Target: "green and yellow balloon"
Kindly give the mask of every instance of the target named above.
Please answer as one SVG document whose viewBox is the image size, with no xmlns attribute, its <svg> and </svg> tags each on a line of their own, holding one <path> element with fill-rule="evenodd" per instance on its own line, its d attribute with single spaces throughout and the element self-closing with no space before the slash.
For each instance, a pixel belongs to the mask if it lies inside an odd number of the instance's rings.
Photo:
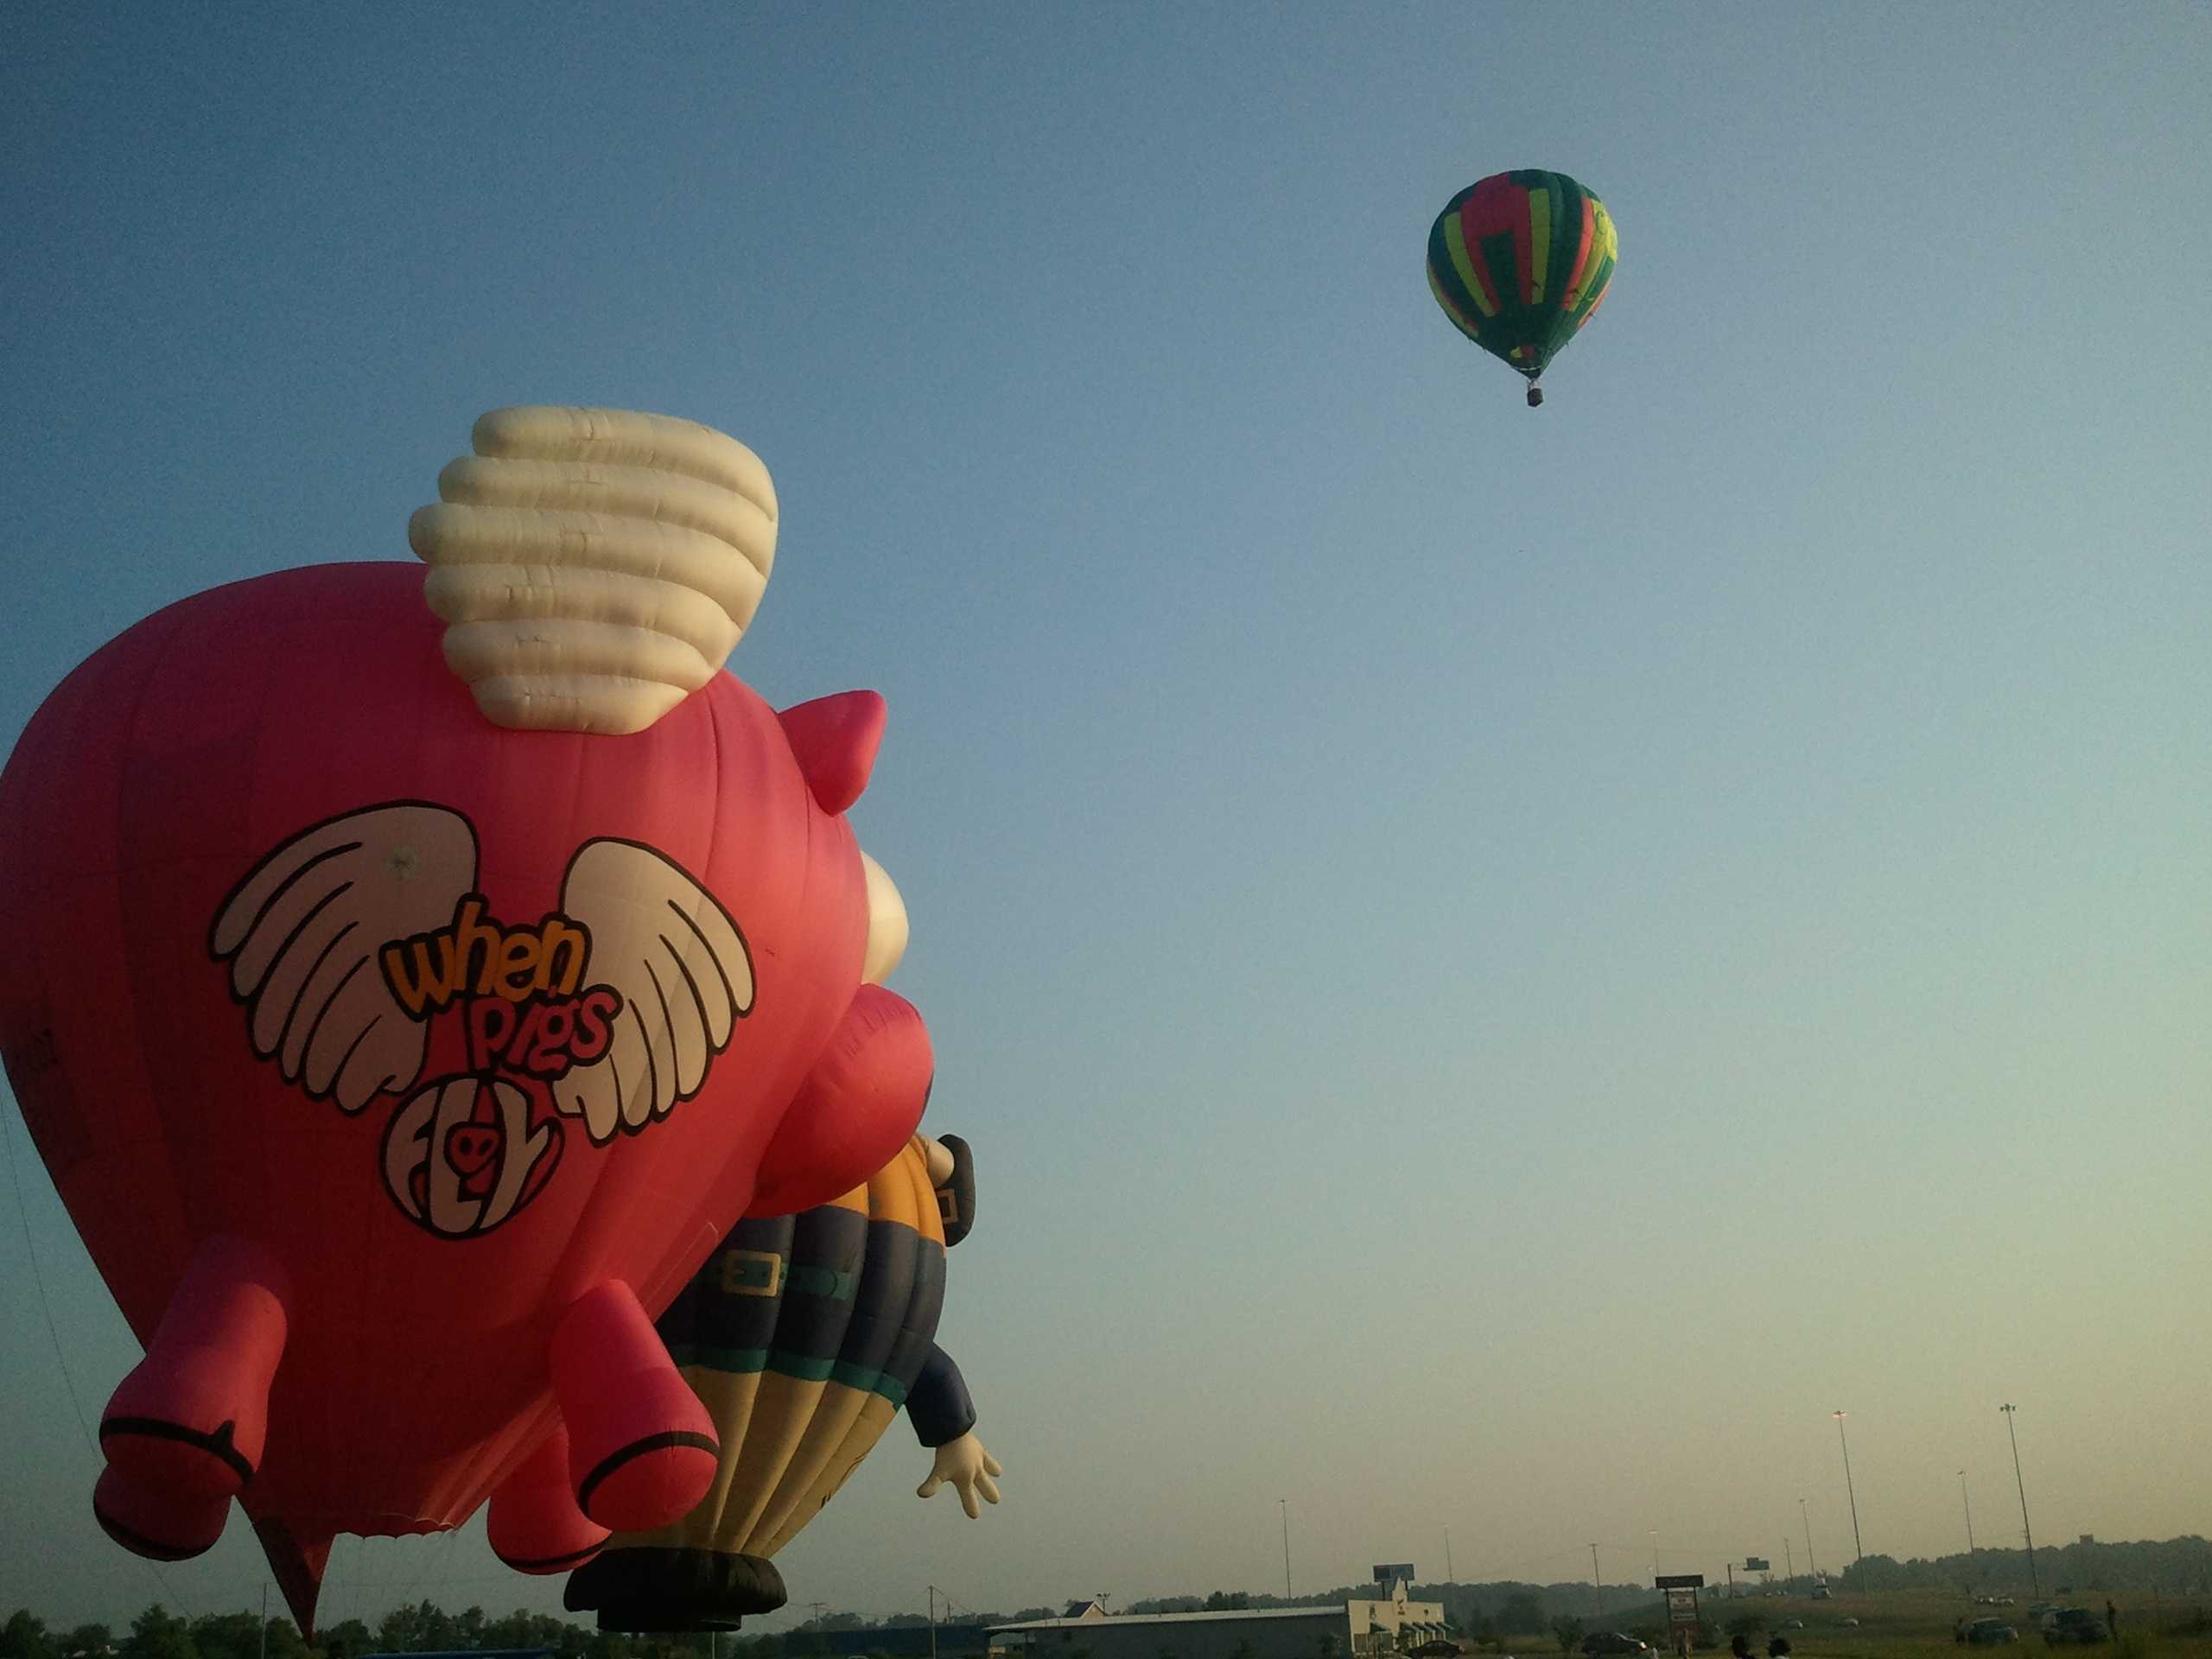
<svg viewBox="0 0 2212 1659">
<path fill-rule="evenodd" d="M 1618 246 L 1614 224 L 1602 201 L 1565 174 L 1523 168 L 1484 178 L 1458 193 L 1439 215 L 1430 232 L 1427 264 L 1429 285 L 1439 304 L 1463 334 L 1527 378 L 1529 406 L 1542 403 L 1537 377 L 1598 310 L 1611 278 Z"/>
</svg>

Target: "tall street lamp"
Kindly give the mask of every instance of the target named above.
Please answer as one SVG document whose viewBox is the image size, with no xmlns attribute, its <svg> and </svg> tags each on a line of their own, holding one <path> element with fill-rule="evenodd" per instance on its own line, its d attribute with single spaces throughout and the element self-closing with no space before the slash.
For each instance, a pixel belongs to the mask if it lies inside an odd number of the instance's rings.
<svg viewBox="0 0 2212 1659">
<path fill-rule="evenodd" d="M 1968 1544 L 1970 1569 L 1975 1548 L 1972 1526 L 1970 1500 L 1967 1493 L 1967 1471 L 1961 1469 L 1958 1473 L 1961 1484 L 1961 1495 Z"/>
<path fill-rule="evenodd" d="M 1837 1423 L 1843 1452 L 1843 1459 L 1847 1478 L 1847 1486 L 1853 1526 L 1855 1565 L 1863 1567 L 1863 1546 L 1861 1542 L 1848 1456 L 1847 1440 L 1844 1432 L 1843 1420 L 1847 1414 L 1839 1409 L 1832 1414 Z"/>
<path fill-rule="evenodd" d="M 2023 1517 L 2024 1535 L 2031 1581 L 2031 1592 L 2040 1598 L 2039 1581 L 2034 1560 L 2032 1539 L 2017 1445 L 2017 1436 L 2013 1424 L 2014 1405 L 2006 1402 L 2000 1408 L 2005 1417 L 2016 1471 L 2016 1482 L 2018 1485 Z"/>
<path fill-rule="evenodd" d="M 1281 1510 L 1282 1528 L 1282 1535 L 1286 1581 L 1285 1600 L 1290 1599 L 1292 1595 L 1291 1581 L 1290 1554 L 1287 1516 L 1287 1497 L 1278 1499 Z"/>
<path fill-rule="evenodd" d="M 1801 1521 L 1803 1526 L 1808 1548 L 1808 1572 L 1817 1581 L 1820 1575 L 1810 1535 L 1808 1515 L 1806 1508 L 1807 1499 L 1801 1496 L 1799 1501 L 1801 1510 Z"/>
</svg>

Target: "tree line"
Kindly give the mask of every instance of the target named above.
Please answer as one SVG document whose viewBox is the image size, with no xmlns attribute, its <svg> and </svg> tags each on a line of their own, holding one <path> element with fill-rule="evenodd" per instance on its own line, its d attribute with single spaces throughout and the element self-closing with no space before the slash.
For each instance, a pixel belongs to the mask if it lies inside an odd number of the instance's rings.
<svg viewBox="0 0 2212 1659">
<path fill-rule="evenodd" d="M 455 1614 L 426 1599 L 387 1611 L 374 1625 L 353 1618 L 325 1627 L 310 1645 L 288 1619 L 238 1611 L 187 1618 L 149 1605 L 122 1631 L 99 1622 L 54 1629 L 29 1609 L 17 1608 L 0 1628 L 0 1659 L 361 1659 L 368 1654 L 543 1648 L 565 1659 L 675 1659 L 714 1654 L 720 1659 L 786 1659 L 785 1635 L 726 1635 L 715 1644 L 704 1634 L 633 1636 L 598 1630 L 559 1617 L 522 1610 L 494 1618 L 474 1605 Z M 2177 1603 L 2212 1595 L 2212 1541 L 2193 1535 L 2164 1541 L 2082 1541 L 2037 1549 L 2032 1579 L 2025 1550 L 1982 1548 L 1934 1558 L 1868 1555 L 1828 1580 L 1840 1594 L 1939 1588 L 1964 1594 L 2026 1592 L 2033 1584 L 2050 1595 L 2118 1597 L 2141 1604 L 2168 1597 Z M 1568 1650 L 1591 1624 L 1615 1622 L 1632 1630 L 1656 1615 L 1653 1592 L 1642 1585 L 1432 1582 L 1408 1587 L 1414 1599 L 1441 1604 L 1448 1628 L 1473 1647 L 1497 1647 L 1514 1638 L 1550 1635 Z M 1126 1610 L 1139 1613 L 1333 1605 L 1376 1594 L 1370 1583 L 1291 1598 L 1242 1591 L 1138 1600 Z M 828 1613 L 798 1626 L 798 1632 L 861 1632 L 925 1625 L 925 1615 L 912 1611 L 872 1621 L 850 1613 Z M 1063 1610 L 1041 1605 L 1007 1613 L 962 1611 L 938 1622 L 973 1627 L 1052 1618 Z M 1802 1574 L 1788 1587 L 1809 1590 L 1811 1578 Z"/>
<path fill-rule="evenodd" d="M 633 1636 L 595 1630 L 559 1617 L 522 1610 L 496 1618 L 474 1606 L 455 1614 L 427 1600 L 389 1611 L 374 1625 L 353 1618 L 323 1627 L 309 1644 L 289 1619 L 239 1611 L 185 1618 L 157 1604 L 145 1609 L 122 1631 L 100 1622 L 54 1628 L 29 1609 L 16 1609 L 0 1627 L 0 1659 L 358 1659 L 372 1653 L 449 1651 L 458 1649 L 549 1649 L 565 1659 L 677 1659 L 677 1656 L 710 1653 L 709 1636 Z M 781 1659 L 780 1637 L 723 1637 L 719 1646 L 720 1659 Z"/>
<path fill-rule="evenodd" d="M 2201 1595 L 2212 1592 L 2212 1541 L 2193 1535 L 2167 1540 L 2108 1542 L 2085 1541 L 2036 1548 L 2032 1573 L 2025 1548 L 1981 1548 L 1932 1558 L 1912 1557 L 1902 1562 L 1886 1554 L 1870 1554 L 1830 1579 L 1831 1584 L 1845 1590 L 1874 1592 L 1922 1588 L 1953 1589 L 1970 1593 L 1996 1590 L 2026 1591 L 2037 1585 L 2047 1593 L 2066 1586 L 2077 1593 Z"/>
</svg>

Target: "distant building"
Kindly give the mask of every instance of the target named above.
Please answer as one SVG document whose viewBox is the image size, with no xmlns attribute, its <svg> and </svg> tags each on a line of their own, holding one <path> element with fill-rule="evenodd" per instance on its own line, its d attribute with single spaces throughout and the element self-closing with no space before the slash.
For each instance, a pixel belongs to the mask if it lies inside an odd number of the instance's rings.
<svg viewBox="0 0 2212 1659">
<path fill-rule="evenodd" d="M 1013 1659 L 1075 1659 L 1079 1651 L 1090 1659 L 1320 1659 L 1324 1653 L 1340 1659 L 1404 1652 L 1445 1634 L 1442 1604 L 1409 1601 L 1403 1581 L 1393 1585 L 1388 1597 L 1356 1599 L 1333 1605 L 1230 1610 L 1175 1613 L 1109 1615 L 1095 1603 L 1074 1603 L 1065 1617 L 991 1627 L 989 1652 Z"/>
</svg>

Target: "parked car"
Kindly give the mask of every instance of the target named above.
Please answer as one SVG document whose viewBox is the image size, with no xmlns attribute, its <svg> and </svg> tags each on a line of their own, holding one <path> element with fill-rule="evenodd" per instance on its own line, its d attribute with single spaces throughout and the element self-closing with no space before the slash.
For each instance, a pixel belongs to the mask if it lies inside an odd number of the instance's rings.
<svg viewBox="0 0 2212 1659">
<path fill-rule="evenodd" d="M 1958 1639 L 1969 1645 L 1985 1645 L 2016 1643 L 2019 1639 L 2017 1630 L 2012 1626 L 1997 1618 L 1984 1618 L 1968 1621 Z"/>
<path fill-rule="evenodd" d="M 1580 1651 L 1592 1659 L 1606 1659 L 1611 1656 L 1637 1656 L 1648 1657 L 1655 1651 L 1649 1644 L 1635 1637 L 1617 1631 L 1589 1633 L 1580 1643 Z"/>
<path fill-rule="evenodd" d="M 1461 1650 L 1456 1643 L 1442 1638 L 1435 1638 L 1409 1649 L 1412 1659 L 1455 1659 Z"/>
<path fill-rule="evenodd" d="M 1859 1628 L 1861 1623 L 1856 1617 L 1847 1617 L 1839 1621 L 1840 1628 Z"/>
<path fill-rule="evenodd" d="M 2110 1633 L 2101 1615 L 2086 1609 L 2069 1607 L 2057 1610 L 2051 1617 L 2044 1631 L 2047 1645 L 2101 1643 L 2110 1638 Z"/>
</svg>

